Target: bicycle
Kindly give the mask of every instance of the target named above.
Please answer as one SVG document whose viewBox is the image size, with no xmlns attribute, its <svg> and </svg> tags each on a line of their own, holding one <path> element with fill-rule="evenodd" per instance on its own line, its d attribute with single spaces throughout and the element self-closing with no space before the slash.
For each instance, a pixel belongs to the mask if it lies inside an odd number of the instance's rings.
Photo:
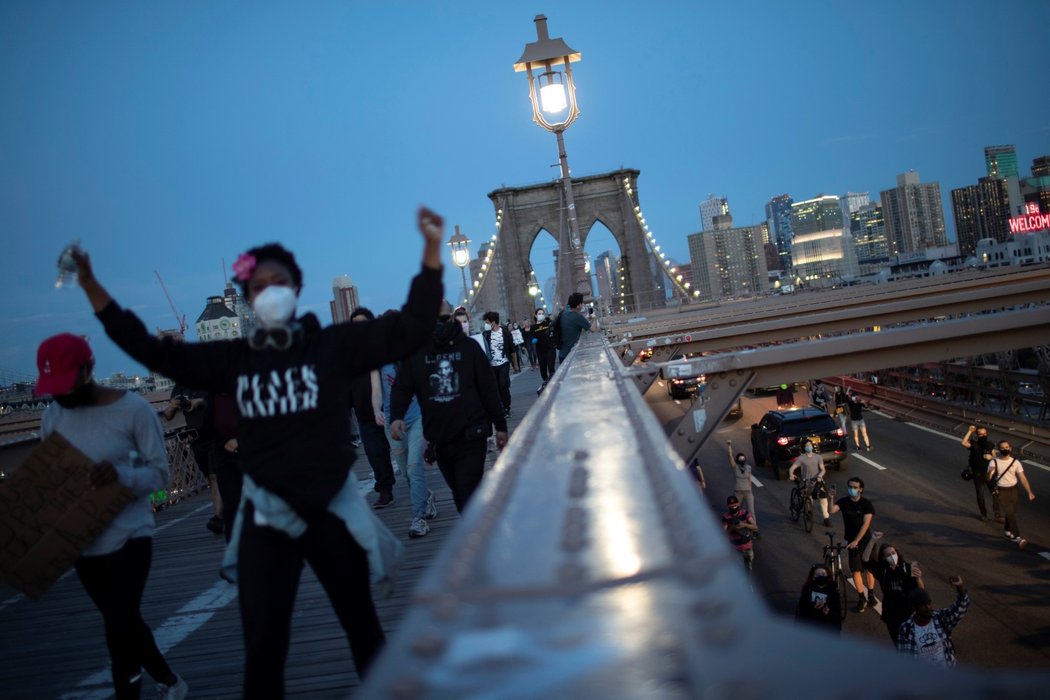
<svg viewBox="0 0 1050 700">
<path fill-rule="evenodd" d="M 845 620 L 847 613 L 847 596 L 848 586 L 842 563 L 842 553 L 847 547 L 846 543 L 834 544 L 835 533 L 827 530 L 826 535 L 829 539 L 829 544 L 823 546 L 823 563 L 834 586 L 839 588 L 840 612 L 841 619 Z"/>
<path fill-rule="evenodd" d="M 792 522 L 798 522 L 799 518 L 802 518 L 804 528 L 807 533 L 812 531 L 813 525 L 813 514 L 812 479 L 798 479 L 791 492 L 789 509 Z"/>
</svg>

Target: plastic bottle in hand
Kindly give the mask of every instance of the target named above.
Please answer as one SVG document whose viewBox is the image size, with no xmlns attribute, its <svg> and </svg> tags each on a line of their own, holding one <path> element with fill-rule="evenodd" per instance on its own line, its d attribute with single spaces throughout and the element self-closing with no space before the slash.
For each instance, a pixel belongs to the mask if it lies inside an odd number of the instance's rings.
<svg viewBox="0 0 1050 700">
<path fill-rule="evenodd" d="M 79 240 L 75 240 L 63 250 L 59 257 L 57 262 L 58 274 L 55 284 L 55 288 L 58 289 L 74 285 L 76 281 L 77 264 L 72 255 L 73 251 L 79 248 Z"/>
</svg>

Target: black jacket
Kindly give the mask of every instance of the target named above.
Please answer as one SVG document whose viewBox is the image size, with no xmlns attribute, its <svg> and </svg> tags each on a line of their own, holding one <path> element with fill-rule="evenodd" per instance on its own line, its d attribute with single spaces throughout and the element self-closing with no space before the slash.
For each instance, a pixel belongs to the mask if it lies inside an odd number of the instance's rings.
<svg viewBox="0 0 1050 700">
<path fill-rule="evenodd" d="M 403 418 L 413 395 L 417 397 L 422 415 L 424 436 L 430 443 L 445 444 L 463 437 L 468 427 L 483 426 L 485 435 L 491 434 L 491 424 L 499 431 L 507 431 L 507 425 L 494 374 L 485 352 L 475 340 L 463 334 L 457 322 L 438 323 L 430 343 L 402 363 L 391 393 L 391 420 L 398 420 Z"/>
<path fill-rule="evenodd" d="M 240 466 L 256 483 L 283 498 L 305 519 L 321 515 L 345 482 L 354 458 L 348 416 L 351 378 L 409 355 L 430 337 L 442 295 L 441 271 L 424 268 L 413 280 L 407 301 L 400 312 L 371 321 L 339 324 L 323 328 L 312 314 L 300 318 L 295 340 L 289 350 L 252 350 L 244 339 L 199 343 L 187 343 L 153 337 L 134 313 L 122 309 L 114 302 L 97 314 L 109 336 L 135 360 L 185 386 L 232 394 L 237 404 Z"/>
</svg>

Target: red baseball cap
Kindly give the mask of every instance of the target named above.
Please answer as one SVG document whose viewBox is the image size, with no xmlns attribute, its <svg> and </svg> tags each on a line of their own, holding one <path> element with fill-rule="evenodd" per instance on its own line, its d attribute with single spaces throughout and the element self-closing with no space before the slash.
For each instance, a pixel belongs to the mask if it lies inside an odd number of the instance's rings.
<svg viewBox="0 0 1050 700">
<path fill-rule="evenodd" d="M 51 337 L 42 342 L 38 349 L 37 363 L 39 375 L 35 390 L 36 395 L 64 395 L 70 393 L 74 388 L 79 374 L 84 364 L 92 359 L 93 355 L 89 345 L 83 337 L 67 333 L 63 333 Z"/>
</svg>

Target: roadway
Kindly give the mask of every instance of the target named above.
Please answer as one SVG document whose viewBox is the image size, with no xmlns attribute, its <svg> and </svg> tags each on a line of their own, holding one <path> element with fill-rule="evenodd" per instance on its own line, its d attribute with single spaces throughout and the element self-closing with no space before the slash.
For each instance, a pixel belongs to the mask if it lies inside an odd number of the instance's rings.
<svg viewBox="0 0 1050 700">
<path fill-rule="evenodd" d="M 898 420 L 881 412 L 867 411 L 866 420 L 873 448 L 872 452 L 852 452 L 843 472 L 829 470 L 828 480 L 837 484 L 839 497 L 845 496 L 845 481 L 853 475 L 865 481 L 865 494 L 877 509 L 872 529 L 885 533 L 883 541 L 893 543 L 907 561 L 920 561 L 935 607 L 945 607 L 955 599 L 947 577 L 957 573 L 965 579 L 973 602 L 968 613 L 953 634 L 961 663 L 979 667 L 1050 668 L 1050 533 L 1050 467 L 1025 461 L 1025 470 L 1038 500 L 1020 504 L 1017 516 L 1029 546 L 1023 551 L 1003 537 L 1001 523 L 979 521 L 973 486 L 958 476 L 968 457 L 957 436 Z M 755 588 L 775 614 L 791 617 L 810 564 L 820 560 L 827 529 L 820 525 L 819 512 L 812 533 L 805 533 L 801 523 L 791 523 L 788 513 L 790 482 L 775 480 L 769 468 L 756 467 L 753 487 L 762 538 L 756 543 Z M 773 404 L 773 397 L 744 395 L 742 418 L 725 420 L 699 453 L 707 484 L 706 497 L 716 517 L 724 510 L 725 497 L 733 491 L 733 475 L 726 456 L 726 440 L 733 440 L 734 448 L 751 456 L 750 429 Z M 849 611 L 842 634 L 868 639 L 887 648 L 892 644 L 876 612 L 854 613 L 856 598 L 851 595 Z M 665 429 L 682 417 L 690 401 L 671 401 L 661 379 L 645 395 Z M 832 516 L 832 528 L 841 542 L 843 529 L 841 516 Z M 804 392 L 795 393 L 803 401 Z"/>
</svg>

